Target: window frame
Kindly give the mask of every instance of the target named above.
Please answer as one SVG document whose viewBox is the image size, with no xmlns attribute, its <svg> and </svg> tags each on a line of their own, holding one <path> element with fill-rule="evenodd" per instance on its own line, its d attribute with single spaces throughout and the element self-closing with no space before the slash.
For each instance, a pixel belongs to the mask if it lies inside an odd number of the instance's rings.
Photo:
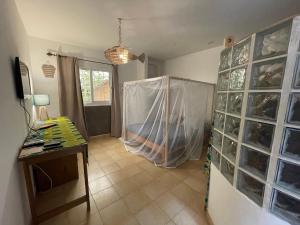
<svg viewBox="0 0 300 225">
<path fill-rule="evenodd" d="M 103 69 L 95 68 L 91 68 L 83 66 L 82 65 L 79 69 L 79 77 L 80 75 L 80 70 L 84 70 L 89 71 L 90 80 L 91 94 L 91 102 L 83 102 L 84 107 L 95 106 L 111 106 L 112 100 L 112 75 L 110 71 Z M 101 72 L 107 72 L 109 75 L 109 86 L 110 100 L 108 101 L 95 101 L 94 98 L 94 88 L 93 77 L 93 73 L 94 71 Z"/>
</svg>

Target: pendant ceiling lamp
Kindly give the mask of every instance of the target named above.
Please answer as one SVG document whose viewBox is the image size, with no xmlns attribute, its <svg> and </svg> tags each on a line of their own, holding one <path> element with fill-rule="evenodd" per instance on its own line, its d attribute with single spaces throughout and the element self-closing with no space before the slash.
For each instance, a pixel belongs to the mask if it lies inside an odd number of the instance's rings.
<svg viewBox="0 0 300 225">
<path fill-rule="evenodd" d="M 119 38 L 118 45 L 108 49 L 104 52 L 106 58 L 111 62 L 116 65 L 125 64 L 132 60 L 136 60 L 137 59 L 141 61 L 142 62 L 144 62 L 145 58 L 145 55 L 143 54 L 139 56 L 137 56 L 130 52 L 128 48 L 124 46 L 122 46 L 122 37 L 121 28 L 122 18 L 118 18 L 119 26 L 119 31 L 118 29 L 119 34 Z"/>
</svg>

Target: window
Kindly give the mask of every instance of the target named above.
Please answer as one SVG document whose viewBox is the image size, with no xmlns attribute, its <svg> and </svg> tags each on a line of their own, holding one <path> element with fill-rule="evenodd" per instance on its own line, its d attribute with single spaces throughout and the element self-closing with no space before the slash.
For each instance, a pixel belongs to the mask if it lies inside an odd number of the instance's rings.
<svg viewBox="0 0 300 225">
<path fill-rule="evenodd" d="M 110 105 L 111 103 L 111 92 L 110 77 L 110 73 L 105 71 L 96 70 L 84 69 L 80 69 L 80 78 L 81 88 L 84 105 Z"/>
</svg>

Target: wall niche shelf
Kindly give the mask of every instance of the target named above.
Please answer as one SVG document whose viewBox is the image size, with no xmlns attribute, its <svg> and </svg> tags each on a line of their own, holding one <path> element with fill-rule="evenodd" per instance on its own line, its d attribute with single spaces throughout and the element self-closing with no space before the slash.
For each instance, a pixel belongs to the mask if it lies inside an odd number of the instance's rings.
<svg viewBox="0 0 300 225">
<path fill-rule="evenodd" d="M 236 190 L 261 207 L 267 208 L 269 212 L 293 224 L 300 224 L 300 82 L 300 17 L 298 16 L 280 22 L 248 37 L 221 52 L 215 105 L 214 126 L 211 141 L 211 156 L 212 162 L 221 173 Z"/>
</svg>

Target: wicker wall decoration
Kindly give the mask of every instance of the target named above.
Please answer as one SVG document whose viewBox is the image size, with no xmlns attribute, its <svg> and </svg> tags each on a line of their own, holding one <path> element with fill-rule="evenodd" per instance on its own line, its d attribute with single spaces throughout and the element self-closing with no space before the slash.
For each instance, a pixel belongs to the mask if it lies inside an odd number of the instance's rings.
<svg viewBox="0 0 300 225">
<path fill-rule="evenodd" d="M 50 78 L 54 78 L 54 75 L 56 70 L 55 66 L 54 66 L 50 64 L 43 64 L 42 66 L 42 70 L 45 77 Z"/>
</svg>

